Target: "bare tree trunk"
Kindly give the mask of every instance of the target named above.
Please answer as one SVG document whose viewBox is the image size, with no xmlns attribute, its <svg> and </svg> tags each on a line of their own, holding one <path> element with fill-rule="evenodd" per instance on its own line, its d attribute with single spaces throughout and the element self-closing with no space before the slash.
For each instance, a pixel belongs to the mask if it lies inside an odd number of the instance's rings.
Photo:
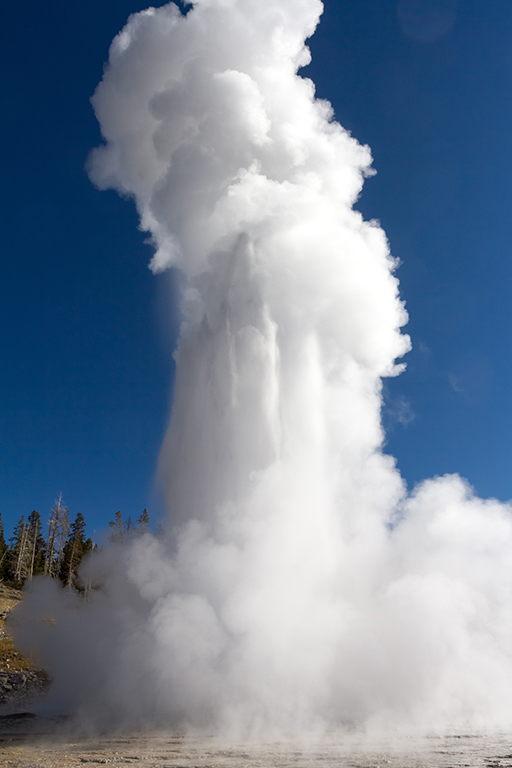
<svg viewBox="0 0 512 768">
<path fill-rule="evenodd" d="M 21 531 L 19 547 L 14 577 L 16 582 L 22 581 L 23 575 L 25 557 L 25 553 L 28 537 L 27 527 L 24 523 Z"/>
<path fill-rule="evenodd" d="M 72 583 L 74 574 L 74 562 L 76 547 L 76 535 L 73 539 L 72 548 L 69 564 L 66 586 L 70 588 L 72 587 Z"/>
<path fill-rule="evenodd" d="M 44 570 L 44 574 L 51 576 L 53 575 L 52 570 L 54 553 L 56 529 L 55 522 L 54 511 L 52 511 L 52 517 L 50 518 L 46 552 L 45 557 Z"/>
<path fill-rule="evenodd" d="M 62 501 L 62 494 L 60 494 L 52 511 L 49 523 L 49 529 L 44 569 L 44 575 L 57 576 L 62 562 L 63 549 L 65 541 L 69 532 L 69 515 L 68 510 L 64 505 Z"/>
</svg>

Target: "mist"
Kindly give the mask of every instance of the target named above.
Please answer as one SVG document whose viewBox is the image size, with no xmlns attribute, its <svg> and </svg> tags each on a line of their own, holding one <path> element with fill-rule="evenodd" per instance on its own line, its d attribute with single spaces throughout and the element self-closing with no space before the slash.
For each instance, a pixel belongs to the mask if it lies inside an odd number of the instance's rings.
<svg viewBox="0 0 512 768">
<path fill-rule="evenodd" d="M 326 733 L 348 724 L 375 727 L 506 727 L 512 719 L 512 509 L 504 503 L 476 498 L 468 482 L 455 475 L 427 480 L 408 494 L 394 459 L 383 451 L 382 378 L 400 374 L 411 340 L 401 331 L 407 320 L 387 239 L 377 221 L 365 221 L 353 207 L 371 170 L 371 153 L 336 122 L 329 102 L 316 99 L 313 82 L 297 74 L 310 60 L 305 41 L 315 31 L 323 6 L 315 0 L 197 0 L 185 16 L 173 3 L 133 15 L 112 43 L 108 66 L 92 100 L 105 142 L 89 156 L 89 176 L 96 186 L 131 197 L 154 246 L 151 270 L 179 269 L 184 277 L 172 413 L 157 469 L 169 512 L 164 536 L 145 534 L 105 547 L 82 565 L 82 579 L 95 585 L 88 600 L 41 578 L 33 580 L 16 615 L 16 643 L 50 673 L 53 683 L 40 712 L 70 713 L 90 728 L 180 727 L 254 738 Z"/>
</svg>

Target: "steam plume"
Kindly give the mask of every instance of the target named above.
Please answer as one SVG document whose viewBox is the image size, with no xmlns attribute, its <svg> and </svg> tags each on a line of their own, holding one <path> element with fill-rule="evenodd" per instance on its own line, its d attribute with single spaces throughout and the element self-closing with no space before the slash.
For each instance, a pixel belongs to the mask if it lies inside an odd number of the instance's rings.
<svg viewBox="0 0 512 768">
<path fill-rule="evenodd" d="M 176 265 L 185 275 L 174 404 L 159 466 L 169 508 L 168 534 L 161 540 L 148 535 L 106 549 L 86 563 L 84 576 L 103 586 L 86 602 L 42 580 L 34 581 L 19 612 L 18 642 L 36 654 L 54 679 L 46 711 L 68 710 L 98 725 L 190 724 L 245 734 L 294 733 L 353 722 L 506 724 L 512 718 L 512 519 L 508 505 L 478 499 L 457 475 L 426 481 L 408 498 L 393 459 L 382 452 L 381 378 L 401 372 L 396 362 L 410 347 L 400 328 L 407 322 L 385 236 L 376 222 L 366 222 L 352 207 L 370 170 L 371 154 L 334 121 L 330 104 L 315 99 L 313 84 L 296 73 L 310 58 L 303 41 L 313 33 L 323 6 L 316 0 L 197 0 L 186 17 L 172 4 L 133 15 L 111 46 L 109 66 L 92 100 L 106 143 L 91 156 L 90 173 L 96 185 L 131 195 L 155 245 L 154 272 Z M 51 613 L 55 624 L 36 621 Z"/>
</svg>

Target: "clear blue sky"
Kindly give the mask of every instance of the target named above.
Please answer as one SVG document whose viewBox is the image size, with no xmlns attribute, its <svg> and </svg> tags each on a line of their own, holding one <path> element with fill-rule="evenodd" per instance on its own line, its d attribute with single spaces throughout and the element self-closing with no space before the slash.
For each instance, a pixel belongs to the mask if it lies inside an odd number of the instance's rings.
<svg viewBox="0 0 512 768">
<path fill-rule="evenodd" d="M 18 518 L 36 508 L 46 520 L 54 499 L 61 491 L 72 515 L 83 512 L 91 534 L 104 528 L 117 509 L 136 518 L 146 506 L 154 519 L 163 511 L 154 487 L 154 471 L 168 415 L 172 370 L 171 354 L 177 319 L 171 296 L 177 279 L 169 274 L 156 277 L 146 268 L 152 252 L 139 231 L 132 203 L 93 188 L 83 169 L 88 150 L 100 142 L 99 130 L 89 102 L 107 57 L 109 44 L 131 13 L 147 6 L 135 0 L 49 0 L 44 4 L 30 0 L 3 9 L 0 51 L 2 62 L 2 204 L 0 509 L 8 534 Z M 397 271 L 410 315 L 409 329 L 414 345 L 405 375 L 386 382 L 388 443 L 409 485 L 431 475 L 459 471 L 484 496 L 512 498 L 512 3 L 508 0 L 433 0 L 357 0 L 327 0 L 323 21 L 310 44 L 314 62 L 304 72 L 316 82 L 318 95 L 332 101 L 338 120 L 373 151 L 377 176 L 367 181 L 359 207 L 366 217 L 379 218 L 402 265 Z"/>
</svg>

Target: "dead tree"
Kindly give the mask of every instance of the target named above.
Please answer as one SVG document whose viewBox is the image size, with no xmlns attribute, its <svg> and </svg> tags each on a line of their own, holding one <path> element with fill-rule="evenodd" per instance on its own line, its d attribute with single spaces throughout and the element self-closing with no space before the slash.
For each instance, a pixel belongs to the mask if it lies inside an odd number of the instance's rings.
<svg viewBox="0 0 512 768">
<path fill-rule="evenodd" d="M 69 512 L 63 502 L 61 493 L 52 510 L 48 524 L 48 534 L 44 566 L 44 574 L 49 576 L 56 577 L 59 575 L 62 562 L 64 546 L 69 533 Z"/>
</svg>

